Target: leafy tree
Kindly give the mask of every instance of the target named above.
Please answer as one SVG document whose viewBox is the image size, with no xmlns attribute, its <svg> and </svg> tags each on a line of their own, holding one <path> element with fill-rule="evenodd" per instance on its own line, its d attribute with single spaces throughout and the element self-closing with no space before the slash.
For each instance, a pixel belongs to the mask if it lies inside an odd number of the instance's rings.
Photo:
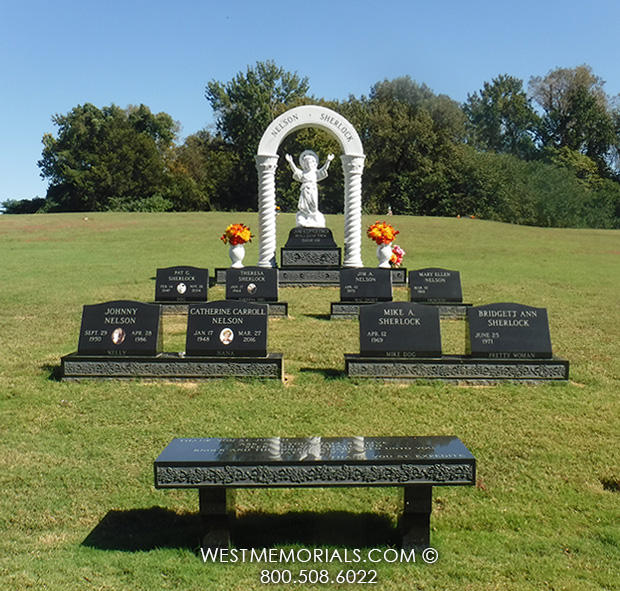
<svg viewBox="0 0 620 591">
<path fill-rule="evenodd" d="M 144 105 L 122 109 L 114 105 L 100 109 L 89 103 L 74 108 L 66 115 L 55 115 L 52 119 L 59 129 L 56 137 L 49 133 L 44 135 L 42 159 L 38 162 L 42 176 L 50 181 L 47 197 L 51 209 L 70 211 L 91 210 L 101 210 L 109 207 L 111 199 L 115 199 L 117 204 L 124 200 L 133 201 L 150 197 L 164 190 L 167 182 L 166 160 L 178 127 L 169 115 L 162 113 L 154 115 Z"/>
<path fill-rule="evenodd" d="M 614 145 L 618 142 L 608 98 L 604 91 L 604 81 L 593 74 L 592 70 L 587 64 L 570 69 L 559 68 L 550 72 L 544 77 L 531 77 L 530 82 L 530 92 L 534 100 L 541 107 L 543 114 L 539 128 L 542 142 L 545 147 L 558 148 L 568 148 L 586 155 L 594 161 L 603 175 L 610 175 L 609 165 Z"/>
<path fill-rule="evenodd" d="M 480 91 L 468 96 L 467 100 L 463 106 L 463 110 L 468 119 L 468 128 L 473 145 L 479 149 L 512 154 L 522 157 L 531 156 L 535 151 L 534 139 L 538 117 L 532 107 L 523 86 L 523 80 L 507 75 L 500 75 L 489 83 L 485 82 L 483 87 Z"/>
<path fill-rule="evenodd" d="M 239 167 L 235 176 L 235 187 L 227 189 L 229 193 L 234 194 L 234 204 L 239 209 L 255 208 L 257 179 L 254 157 L 263 133 L 273 119 L 305 97 L 308 90 L 308 79 L 286 71 L 271 61 L 257 63 L 254 67 L 248 67 L 246 74 L 240 72 L 226 84 L 215 81 L 209 82 L 206 88 L 205 95 L 215 113 L 217 130 L 224 141 L 232 147 L 239 160 Z"/>
<path fill-rule="evenodd" d="M 464 117 L 457 103 L 444 96 L 434 94 L 426 86 L 417 84 L 407 76 L 390 81 L 386 80 L 374 85 L 368 98 L 350 99 L 343 114 L 351 117 L 351 121 L 361 133 L 367 158 L 366 163 L 365 181 L 366 210 L 378 213 L 385 213 L 389 205 L 395 213 L 423 215 L 445 215 L 451 213 L 449 202 L 449 190 L 450 176 L 448 172 L 454 161 L 456 147 L 464 136 Z"/>
</svg>

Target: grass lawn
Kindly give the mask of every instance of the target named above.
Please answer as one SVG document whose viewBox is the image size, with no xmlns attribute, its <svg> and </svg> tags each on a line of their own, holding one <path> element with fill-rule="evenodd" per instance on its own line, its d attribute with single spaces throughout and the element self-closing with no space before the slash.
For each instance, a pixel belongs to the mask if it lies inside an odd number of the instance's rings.
<svg viewBox="0 0 620 591">
<path fill-rule="evenodd" d="M 379 383 L 345 378 L 343 354 L 359 352 L 357 321 L 328 321 L 330 302 L 340 299 L 337 288 L 280 288 L 280 300 L 289 302 L 290 318 L 269 320 L 269 350 L 284 353 L 286 383 L 228 379 L 203 382 L 101 382 L 61 383 L 52 378 L 62 356 L 76 350 L 83 305 L 119 299 L 153 301 L 156 268 L 189 265 L 213 269 L 228 266 L 227 248 L 218 240 L 227 224 L 239 221 L 258 231 L 256 213 L 132 214 L 0 216 L 0 256 L 3 280 L 0 285 L 0 531 L 0 589 L 201 590 L 290 589 L 291 585 L 261 583 L 262 569 L 327 569 L 333 577 L 343 568 L 373 568 L 378 572 L 376 588 L 390 590 L 602 590 L 620 589 L 620 231 L 541 229 L 466 219 L 392 217 L 408 268 L 439 267 L 460 271 L 465 301 L 473 303 L 515 302 L 548 309 L 554 353 L 571 362 L 571 381 L 566 385 L 461 387 L 439 383 L 409 384 Z M 197 491 L 155 490 L 152 462 L 174 436 L 308 436 L 457 435 L 478 460 L 478 486 L 434 488 L 431 544 L 440 554 L 436 564 L 388 562 L 359 565 L 333 563 L 203 563 L 197 546 Z M 271 545 L 277 548 L 378 548 L 382 553 L 392 545 L 401 491 L 389 488 L 241 490 L 237 494 L 239 521 L 238 545 Z M 443 321 L 444 353 L 464 353 L 465 322 Z M 183 350 L 185 319 L 164 317 L 164 350 Z M 283 246 L 295 216 L 283 213 L 278 219 L 278 247 Z M 343 245 L 344 217 L 327 216 L 338 245 Z M 368 266 L 375 265 L 374 243 L 364 237 L 363 258 Z M 354 588 L 356 583 L 295 585 L 303 589 Z M 247 246 L 246 265 L 257 263 L 258 241 Z M 224 288 L 212 287 L 208 299 L 224 299 Z M 408 300 L 408 290 L 395 288 L 395 300 Z"/>
</svg>

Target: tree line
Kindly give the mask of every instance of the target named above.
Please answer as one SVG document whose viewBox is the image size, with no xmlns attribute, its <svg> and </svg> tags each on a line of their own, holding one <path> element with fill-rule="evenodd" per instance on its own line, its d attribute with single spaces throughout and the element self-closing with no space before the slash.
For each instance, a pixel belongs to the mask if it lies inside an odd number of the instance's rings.
<svg viewBox="0 0 620 591">
<path fill-rule="evenodd" d="M 53 116 L 57 134 L 45 133 L 39 169 L 49 184 L 46 198 L 3 202 L 6 213 L 73 211 L 162 211 L 257 210 L 257 176 L 254 159 L 260 138 L 271 121 L 286 110 L 304 104 L 320 104 L 346 116 L 360 134 L 366 155 L 363 191 L 365 212 L 380 214 L 386 213 L 442 216 L 469 215 L 506 222 L 542 226 L 620 228 L 620 103 L 604 91 L 604 83 L 587 65 L 558 69 L 530 79 L 526 90 L 523 80 L 500 74 L 460 104 L 407 77 L 377 82 L 366 96 L 331 102 L 309 95 L 309 79 L 286 71 L 270 61 L 251 66 L 228 82 L 210 81 L 204 95 L 214 112 L 215 128 L 200 130 L 178 143 L 179 125 L 166 113 L 153 114 L 145 105 L 127 107 L 79 105 L 66 114 Z M 329 153 L 341 153 L 336 140 L 322 130 L 305 129 L 284 139 L 279 153 L 298 155 L 303 149 L 313 149 L 323 158 Z M 343 179 L 335 167 L 321 188 L 320 207 L 326 214 L 343 211 Z M 282 211 L 295 211 L 299 191 L 287 166 L 280 166 L 277 173 L 277 202 Z"/>
</svg>

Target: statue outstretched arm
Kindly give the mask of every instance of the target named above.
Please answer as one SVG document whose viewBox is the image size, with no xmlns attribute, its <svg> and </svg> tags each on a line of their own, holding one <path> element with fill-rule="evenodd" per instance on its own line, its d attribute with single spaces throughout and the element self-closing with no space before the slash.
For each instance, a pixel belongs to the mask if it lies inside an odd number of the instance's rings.
<svg viewBox="0 0 620 591">
<path fill-rule="evenodd" d="M 320 172 L 324 172 L 326 173 L 332 160 L 335 158 L 334 154 L 329 154 L 325 163 L 323 166 L 322 168 L 321 166 Z"/>
<path fill-rule="evenodd" d="M 300 169 L 296 166 L 293 158 L 290 154 L 286 154 L 285 157 L 294 175 L 301 175 L 302 173 L 301 169 Z"/>
</svg>

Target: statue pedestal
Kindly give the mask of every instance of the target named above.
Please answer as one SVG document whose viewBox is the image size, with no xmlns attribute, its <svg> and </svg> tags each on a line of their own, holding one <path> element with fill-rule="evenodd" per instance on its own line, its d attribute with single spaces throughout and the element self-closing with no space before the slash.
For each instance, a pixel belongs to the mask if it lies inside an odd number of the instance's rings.
<svg viewBox="0 0 620 591">
<path fill-rule="evenodd" d="M 318 228 L 296 227 L 291 230 L 285 247 L 281 248 L 281 270 L 332 270 L 341 268 L 341 249 L 336 245 L 331 231 L 327 228 Z"/>
</svg>

